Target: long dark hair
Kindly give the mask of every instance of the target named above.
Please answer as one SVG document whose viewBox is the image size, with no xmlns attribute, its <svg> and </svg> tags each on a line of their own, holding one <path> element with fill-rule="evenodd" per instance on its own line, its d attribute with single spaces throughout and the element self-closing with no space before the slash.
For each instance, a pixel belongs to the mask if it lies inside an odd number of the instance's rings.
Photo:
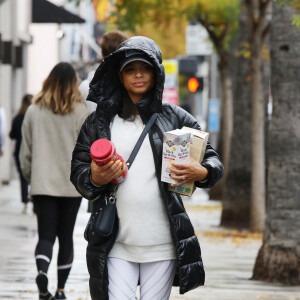
<svg viewBox="0 0 300 300">
<path fill-rule="evenodd" d="M 124 89 L 123 93 L 123 97 L 122 106 L 121 110 L 120 110 L 118 115 L 122 118 L 129 121 L 134 121 L 136 116 L 137 110 L 136 112 L 136 107 L 131 100 L 125 89 Z"/>
<path fill-rule="evenodd" d="M 61 62 L 56 65 L 52 70 L 46 79 L 43 84 L 42 90 L 33 100 L 34 103 L 38 104 L 42 107 L 46 107 L 50 109 L 55 113 L 63 115 L 74 111 L 74 103 L 78 102 L 82 102 L 82 96 L 78 88 L 78 78 L 76 73 L 72 65 L 65 62 Z"/>
<path fill-rule="evenodd" d="M 25 113 L 27 109 L 30 105 L 33 97 L 33 95 L 29 94 L 25 94 L 22 99 L 21 105 L 17 113 L 18 115 L 22 115 L 25 114 Z"/>
<path fill-rule="evenodd" d="M 136 106 L 131 100 L 124 86 L 122 86 L 123 92 L 122 106 L 120 111 L 119 111 L 118 115 L 122 118 L 129 121 L 134 121 L 137 113 L 137 109 Z M 156 74 L 154 71 L 154 77 L 153 79 L 155 83 L 153 89 L 151 90 L 155 89 L 156 81 Z M 151 91 L 148 92 L 151 93 Z"/>
</svg>

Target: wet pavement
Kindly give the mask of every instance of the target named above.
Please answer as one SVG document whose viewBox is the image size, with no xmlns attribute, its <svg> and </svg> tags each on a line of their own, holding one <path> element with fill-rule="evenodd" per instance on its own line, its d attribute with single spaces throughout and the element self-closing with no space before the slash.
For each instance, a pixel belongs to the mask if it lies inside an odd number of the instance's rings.
<svg viewBox="0 0 300 300">
<path fill-rule="evenodd" d="M 249 280 L 258 250 L 261 244 L 261 235 L 251 235 L 246 232 L 229 231 L 219 227 L 221 204 L 217 201 L 209 201 L 205 192 L 200 190 L 190 199 L 184 201 L 201 243 L 202 254 L 206 272 L 206 285 L 196 289 L 184 295 L 179 295 L 178 288 L 173 288 L 171 299 L 202 300 L 253 300 L 260 299 L 283 300 L 300 300 L 300 287 L 285 287 L 278 285 Z M 34 258 L 34 251 L 37 240 L 36 219 L 32 211 L 32 206 L 29 207 L 28 214 L 22 214 L 22 206 L 19 194 L 19 184 L 17 180 L 13 180 L 8 186 L 0 186 L 0 300 L 18 299 L 37 300 L 38 294 L 35 282 L 36 270 Z M 69 300 L 90 300 L 88 284 L 88 274 L 85 261 L 85 253 L 86 243 L 83 237 L 83 232 L 89 216 L 87 212 L 87 201 L 83 200 L 77 220 L 74 235 L 75 256 L 72 270 L 65 290 Z M 54 293 L 56 285 L 56 264 L 54 260 L 49 269 L 49 290 Z M 57 244 L 56 242 L 53 257 L 57 258 Z"/>
</svg>

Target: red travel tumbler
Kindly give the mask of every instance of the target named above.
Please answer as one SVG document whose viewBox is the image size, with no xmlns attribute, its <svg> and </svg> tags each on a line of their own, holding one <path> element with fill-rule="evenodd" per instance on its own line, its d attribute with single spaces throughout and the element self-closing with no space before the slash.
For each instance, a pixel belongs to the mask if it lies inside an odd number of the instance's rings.
<svg viewBox="0 0 300 300">
<path fill-rule="evenodd" d="M 117 184 L 122 183 L 125 179 L 127 175 L 128 169 L 126 164 L 122 157 L 116 153 L 116 149 L 113 143 L 110 141 L 106 139 L 97 139 L 92 145 L 90 149 L 90 153 L 92 160 L 96 162 L 98 166 L 103 166 L 111 161 L 115 161 L 120 160 L 122 163 L 122 168 L 120 173 L 116 178 L 111 181 L 112 183 Z"/>
</svg>

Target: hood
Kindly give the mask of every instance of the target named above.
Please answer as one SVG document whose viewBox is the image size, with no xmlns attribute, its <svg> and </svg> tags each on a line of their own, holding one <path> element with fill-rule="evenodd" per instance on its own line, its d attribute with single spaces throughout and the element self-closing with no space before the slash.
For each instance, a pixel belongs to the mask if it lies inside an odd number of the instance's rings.
<svg viewBox="0 0 300 300">
<path fill-rule="evenodd" d="M 140 52 L 149 57 L 154 66 L 155 78 L 156 81 L 153 93 L 153 97 L 150 102 L 148 97 L 138 102 L 136 106 L 140 113 L 143 120 L 147 119 L 155 112 L 160 112 L 162 107 L 162 97 L 165 79 L 165 72 L 162 63 L 162 57 L 160 49 L 154 41 L 146 37 L 139 36 L 135 36 L 121 43 L 117 50 L 104 58 L 97 69 L 91 82 L 87 100 L 97 103 L 97 113 L 102 112 L 111 115 L 118 113 L 122 106 L 123 93 L 123 89 L 117 73 L 121 62 L 125 57 L 125 52 L 136 51 Z"/>
</svg>

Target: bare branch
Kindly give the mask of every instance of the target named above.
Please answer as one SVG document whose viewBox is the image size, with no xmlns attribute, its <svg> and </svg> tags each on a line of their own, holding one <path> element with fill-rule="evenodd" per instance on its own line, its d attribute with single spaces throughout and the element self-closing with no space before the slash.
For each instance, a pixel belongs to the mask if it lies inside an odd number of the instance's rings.
<svg viewBox="0 0 300 300">
<path fill-rule="evenodd" d="M 261 34 L 262 39 L 264 39 L 267 34 L 268 33 L 270 28 L 268 23 L 264 28 L 265 21 L 267 16 L 267 10 L 272 0 L 260 0 L 259 5 L 259 17 L 257 23 L 257 28 Z"/>
<path fill-rule="evenodd" d="M 252 33 L 255 29 L 256 21 L 255 22 L 254 8 L 252 0 L 245 0 L 245 4 L 247 9 L 248 17 L 249 22 L 251 26 L 251 31 Z"/>
<path fill-rule="evenodd" d="M 210 27 L 210 25 L 204 18 L 198 17 L 197 19 L 200 24 L 203 25 L 203 26 L 207 31 L 216 48 L 218 48 L 219 42 L 218 36 L 215 33 Z"/>
<path fill-rule="evenodd" d="M 226 37 L 229 30 L 229 24 L 227 23 L 226 22 L 225 27 L 221 33 L 220 36 L 220 40 L 223 42 Z"/>
<path fill-rule="evenodd" d="M 259 10 L 260 14 L 260 16 L 266 17 L 264 16 L 266 16 L 268 7 L 272 0 L 260 0 Z"/>
<path fill-rule="evenodd" d="M 262 34 L 261 36 L 263 41 L 264 41 L 266 37 L 269 33 L 271 28 L 271 23 L 269 22 L 265 27 L 263 30 Z"/>
<path fill-rule="evenodd" d="M 218 35 L 210 28 L 210 24 L 203 18 L 199 17 L 197 19 L 200 24 L 206 29 L 209 35 L 209 36 L 213 43 L 219 56 L 220 60 L 218 65 L 220 70 L 224 68 L 225 69 L 227 68 L 229 59 L 229 54 L 227 50 L 225 49 L 225 45 L 224 41 L 226 36 L 229 29 L 229 25 L 227 23 L 224 29 L 222 31 L 220 35 Z"/>
</svg>

